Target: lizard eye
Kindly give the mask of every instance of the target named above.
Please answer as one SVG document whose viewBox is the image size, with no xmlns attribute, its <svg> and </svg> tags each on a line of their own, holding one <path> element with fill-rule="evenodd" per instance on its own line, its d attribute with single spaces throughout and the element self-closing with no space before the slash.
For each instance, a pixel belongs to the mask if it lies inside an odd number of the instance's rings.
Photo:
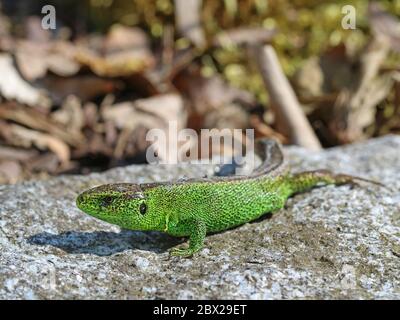
<svg viewBox="0 0 400 320">
<path fill-rule="evenodd" d="M 147 207 L 145 203 L 143 201 L 140 205 L 139 210 L 142 215 L 144 215 L 146 213 Z"/>
<path fill-rule="evenodd" d="M 111 196 L 108 196 L 104 197 L 101 201 L 101 206 L 106 207 L 111 204 L 112 200 L 113 200 Z"/>
</svg>

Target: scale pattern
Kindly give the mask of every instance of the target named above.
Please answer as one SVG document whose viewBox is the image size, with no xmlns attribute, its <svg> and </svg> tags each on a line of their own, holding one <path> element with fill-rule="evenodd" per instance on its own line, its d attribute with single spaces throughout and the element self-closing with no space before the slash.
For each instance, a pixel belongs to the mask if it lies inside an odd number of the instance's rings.
<svg viewBox="0 0 400 320">
<path fill-rule="evenodd" d="M 193 181 L 189 183 L 165 183 L 146 185 L 128 184 L 130 183 L 102 185 L 84 192 L 77 197 L 77 206 L 83 211 L 93 216 L 108 222 L 116 224 L 124 228 L 136 230 L 155 230 L 164 231 L 173 236 L 190 236 L 189 248 L 175 248 L 170 252 L 175 255 L 188 257 L 202 248 L 205 236 L 210 232 L 219 232 L 254 220 L 266 213 L 275 211 L 283 207 L 288 197 L 295 193 L 302 192 L 321 184 L 341 184 L 354 183 L 354 179 L 360 179 L 345 175 L 335 175 L 327 171 L 311 171 L 293 175 L 289 174 L 279 175 L 275 177 L 265 176 L 239 179 L 228 181 Z"/>
<path fill-rule="evenodd" d="M 120 226 L 124 228 L 136 230 L 152 230 L 163 231 L 175 236 L 189 236 L 189 248 L 173 248 L 171 254 L 187 257 L 198 251 L 202 248 L 207 233 L 222 231 L 254 220 L 266 213 L 275 211 L 283 207 L 288 197 L 295 193 L 302 192 L 322 184 L 354 184 L 358 181 L 373 181 L 341 174 L 336 175 L 326 170 L 310 171 L 292 175 L 287 171 L 280 144 L 272 140 L 258 140 L 257 145 L 257 152 L 263 160 L 263 164 L 247 177 L 229 177 L 206 179 L 193 179 L 182 182 L 171 182 L 144 184 L 121 183 L 104 185 L 88 190 L 80 194 L 77 199 L 77 206 L 83 211 L 97 218 Z"/>
</svg>

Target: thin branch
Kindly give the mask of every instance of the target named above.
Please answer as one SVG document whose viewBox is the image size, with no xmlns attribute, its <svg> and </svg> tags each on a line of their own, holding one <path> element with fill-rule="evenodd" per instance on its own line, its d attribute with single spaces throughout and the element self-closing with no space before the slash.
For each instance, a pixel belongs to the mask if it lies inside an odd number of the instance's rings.
<svg viewBox="0 0 400 320">
<path fill-rule="evenodd" d="M 179 33 L 184 36 L 191 40 L 196 47 L 201 49 L 206 46 L 206 41 L 204 32 L 201 23 L 201 14 L 202 0 L 175 0 L 175 16 L 176 26 Z"/>
<path fill-rule="evenodd" d="M 277 117 L 278 125 L 283 132 L 289 136 L 291 142 L 312 150 L 321 150 L 321 145 L 305 115 L 289 82 L 284 74 L 279 62 L 275 51 L 271 45 L 266 45 L 257 49 L 257 55 L 260 71 L 271 100 L 271 106 Z"/>
</svg>

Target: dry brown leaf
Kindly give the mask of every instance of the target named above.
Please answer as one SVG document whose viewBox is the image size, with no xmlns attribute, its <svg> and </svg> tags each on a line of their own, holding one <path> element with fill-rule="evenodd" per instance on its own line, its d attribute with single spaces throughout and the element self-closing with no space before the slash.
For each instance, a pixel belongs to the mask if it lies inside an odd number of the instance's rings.
<svg viewBox="0 0 400 320">
<path fill-rule="evenodd" d="M 182 71 L 190 66 L 190 65 L 197 57 L 201 56 L 201 52 L 190 47 L 188 48 L 182 49 L 175 52 L 171 66 L 167 67 L 163 66 L 166 70 L 167 71 L 161 78 L 169 81 L 173 81 L 174 77 Z"/>
<path fill-rule="evenodd" d="M 13 184 L 19 181 L 21 177 L 22 171 L 21 165 L 16 161 L 7 160 L 5 161 L 0 161 L 0 184 L 4 184 L 9 183 Z"/>
<path fill-rule="evenodd" d="M 82 51 L 77 54 L 77 59 L 81 64 L 86 65 L 96 74 L 100 76 L 107 76 L 112 77 L 123 76 L 127 76 L 137 72 L 140 72 L 148 68 L 150 64 L 147 61 L 143 61 L 140 57 L 136 57 L 130 53 L 126 53 L 114 54 L 110 57 L 106 58 L 101 57 L 96 54 L 92 52 L 86 51 Z"/>
<path fill-rule="evenodd" d="M 20 105 L 12 104 L 5 105 L 0 105 L 0 119 L 11 120 L 29 127 L 40 131 L 44 131 L 52 135 L 73 146 L 76 146 L 80 144 L 83 144 L 85 140 L 82 134 L 68 132 L 66 128 L 64 128 L 57 123 L 53 121 L 48 117 L 42 113 L 38 112 L 36 109 L 24 107 Z"/>
<path fill-rule="evenodd" d="M 265 123 L 264 123 L 260 117 L 256 115 L 251 115 L 250 118 L 251 128 L 252 126 L 255 130 L 256 137 L 267 137 L 271 138 L 271 137 L 277 140 L 283 144 L 285 144 L 289 143 L 289 142 L 288 138 L 276 131 Z"/>
<path fill-rule="evenodd" d="M 144 31 L 139 28 L 133 27 L 128 27 L 121 25 L 117 24 L 112 26 L 107 35 L 104 41 L 103 50 L 105 55 L 114 53 L 122 50 L 130 50 L 134 49 L 143 55 L 149 54 L 149 40 L 147 35 Z"/>
<path fill-rule="evenodd" d="M 114 25 L 110 30 L 103 43 L 102 47 L 102 51 L 96 51 L 90 48 L 81 46 L 76 55 L 77 61 L 84 65 L 90 67 L 93 72 L 101 76 L 108 76 L 112 77 L 119 76 L 126 76 L 146 70 L 154 65 L 154 58 L 149 47 L 149 42 L 145 33 L 138 28 L 132 28 L 119 25 Z"/>
<path fill-rule="evenodd" d="M 166 144 L 168 148 L 157 148 L 154 150 L 158 153 L 159 159 L 168 160 L 170 154 L 178 154 L 179 144 L 184 142 L 177 141 L 178 144 L 172 143 L 171 144 L 169 131 L 174 128 L 173 127 L 174 122 L 178 131 L 186 127 L 187 115 L 182 98 L 179 94 L 168 94 L 160 95 L 145 99 L 140 99 L 135 101 L 134 104 L 137 110 L 145 112 L 153 115 L 163 122 L 159 125 L 154 125 L 148 129 L 157 128 L 163 131 L 166 138 Z"/>
<path fill-rule="evenodd" d="M 72 152 L 72 158 L 77 159 L 84 159 L 89 156 L 98 155 L 102 155 L 106 157 L 111 158 L 113 154 L 113 146 L 108 145 L 105 143 L 103 135 L 95 132 L 91 132 L 87 134 L 86 139 L 87 142 L 85 144 L 73 149 Z"/>
<path fill-rule="evenodd" d="M 50 30 L 44 29 L 42 26 L 42 21 L 40 17 L 36 16 L 30 16 L 25 19 L 24 24 L 25 34 L 26 32 L 26 38 L 33 42 L 42 43 L 44 44 L 51 40 L 51 34 Z"/>
<path fill-rule="evenodd" d="M 176 94 L 165 94 L 143 99 L 139 99 L 132 102 L 125 102 L 106 107 L 102 109 L 102 116 L 105 121 L 113 123 L 121 132 L 117 141 L 114 153 L 115 158 L 120 158 L 124 155 L 132 156 L 132 152 L 144 151 L 144 145 L 147 146 L 149 142 L 140 142 L 137 134 L 146 132 L 150 129 L 156 128 L 164 130 L 168 139 L 168 129 L 171 121 L 176 121 L 177 129 L 179 130 L 184 128 L 186 124 L 186 116 L 182 98 Z M 165 155 L 160 155 L 163 159 Z"/>
<path fill-rule="evenodd" d="M 10 31 L 11 27 L 10 18 L 5 15 L 2 14 L 2 12 L 0 12 L 0 38 L 7 37 L 10 35 Z"/>
<path fill-rule="evenodd" d="M 164 83 L 160 85 L 159 80 L 160 82 L 161 77 L 158 73 L 152 72 L 146 72 L 142 73 L 136 73 L 124 78 L 126 85 L 127 89 L 132 91 L 136 93 L 140 96 L 151 96 L 163 93 L 163 88 L 161 88 Z"/>
<path fill-rule="evenodd" d="M 115 125 L 116 124 L 111 121 L 106 121 L 104 125 L 105 133 L 105 143 L 110 146 L 116 145 L 115 144 L 118 138 L 118 134 L 117 129 Z"/>
<path fill-rule="evenodd" d="M 57 41 L 45 43 L 42 43 L 25 40 L 21 40 L 17 42 L 15 55 L 17 64 L 20 71 L 24 78 L 31 81 L 42 78 L 46 75 L 48 70 L 60 76 L 70 76 L 76 74 L 80 69 L 80 64 L 75 61 L 75 55 L 76 49 L 71 43 L 64 41 Z"/>
<path fill-rule="evenodd" d="M 61 77 L 54 75 L 49 75 L 40 81 L 41 85 L 48 90 L 55 104 L 61 104 L 68 95 L 76 95 L 81 101 L 86 102 L 96 97 L 113 91 L 117 88 L 122 87 L 121 82 L 117 81 L 99 78 L 98 76 L 86 75 L 70 77 Z"/>
<path fill-rule="evenodd" d="M 172 94 L 167 94 L 159 95 L 144 99 L 139 99 L 134 101 L 134 105 L 136 109 L 145 112 L 152 114 L 163 120 L 165 124 L 171 121 L 177 121 L 178 125 L 178 130 L 183 128 L 186 123 L 186 116 L 183 101 L 180 95 L 170 93 Z"/>
<path fill-rule="evenodd" d="M 134 106 L 133 106 L 132 102 L 123 102 L 111 106 L 107 105 L 101 109 L 101 116 L 105 122 L 109 121 L 115 124 L 118 129 L 122 129 L 122 128 L 130 126 L 129 124 L 135 116 L 136 115 Z"/>
<path fill-rule="evenodd" d="M 250 127 L 249 120 L 249 115 L 247 111 L 239 105 L 234 103 L 230 103 L 232 104 L 227 104 L 217 109 L 212 110 L 205 115 L 203 124 L 204 128 L 213 128 L 222 129 L 226 128 L 231 129 L 245 129 Z"/>
<path fill-rule="evenodd" d="M 159 95 L 144 99 L 139 99 L 132 102 L 123 102 L 102 109 L 102 117 L 107 121 L 111 121 L 116 124 L 117 128 L 121 129 L 126 128 L 134 128 L 141 125 L 147 128 L 158 128 L 167 125 L 169 121 L 177 121 L 179 124 L 179 128 L 183 128 L 185 119 L 184 114 L 185 116 L 183 102 L 180 96 L 176 94 L 167 94 L 163 95 Z"/>
<path fill-rule="evenodd" d="M 87 102 L 83 107 L 84 121 L 84 126 L 86 126 L 90 128 L 94 128 L 98 121 L 99 114 L 98 113 L 98 109 L 97 105 L 91 102 Z"/>
<path fill-rule="evenodd" d="M 76 51 L 76 47 L 72 43 L 64 41 L 57 41 L 52 43 L 52 45 L 49 50 L 48 54 L 46 58 L 47 62 L 47 68 L 54 73 L 60 76 L 71 76 L 76 74 L 80 69 L 80 65 L 75 59 Z"/>
<path fill-rule="evenodd" d="M 301 99 L 321 96 L 323 94 L 324 74 L 320 64 L 320 59 L 316 57 L 313 57 L 306 60 L 302 67 L 297 70 L 295 74 L 293 79 L 296 90 L 296 92 Z"/>
<path fill-rule="evenodd" d="M 215 76 L 207 78 L 200 75 L 196 72 L 184 72 L 175 79 L 175 84 L 182 94 L 187 96 L 193 107 L 196 112 L 203 115 L 211 110 L 216 109 L 222 106 L 233 102 L 237 102 L 245 106 L 253 106 L 257 103 L 255 97 L 247 91 L 242 90 L 229 86 L 220 76 Z"/>
<path fill-rule="evenodd" d="M 325 100 L 334 93 L 337 93 L 341 90 L 352 86 L 357 79 L 357 74 L 354 70 L 354 66 L 350 57 L 348 57 L 347 48 L 343 43 L 339 45 L 329 49 L 319 57 L 312 57 L 306 60 L 302 67 L 298 69 L 293 79 L 294 85 L 298 94 L 300 99 L 305 100 L 315 99 L 316 100 Z"/>
<path fill-rule="evenodd" d="M 81 103 L 77 97 L 73 95 L 69 95 L 65 100 L 63 104 L 60 109 L 56 111 L 51 114 L 52 118 L 58 122 L 64 125 L 64 126 L 68 131 L 77 136 L 82 135 L 81 131 L 83 127 L 85 121 Z"/>
<path fill-rule="evenodd" d="M 150 128 L 164 125 L 160 119 L 158 119 L 153 115 L 137 111 L 133 102 L 123 102 L 102 109 L 102 118 L 106 121 L 110 121 L 114 123 L 118 129 L 124 129 L 126 128 L 133 129 L 140 125 Z"/>
<path fill-rule="evenodd" d="M 13 147 L 4 146 L 0 145 L 0 160 L 11 160 L 24 162 L 28 161 L 34 157 L 38 155 L 38 154 L 37 150 L 32 149 L 30 150 L 13 148 Z"/>
<path fill-rule="evenodd" d="M 51 102 L 49 98 L 40 90 L 32 86 L 23 79 L 21 77 L 18 72 L 15 68 L 13 62 L 12 57 L 8 54 L 2 53 L 4 54 L 0 54 L 0 94 L 4 97 L 9 100 L 16 100 L 17 102 L 31 106 L 37 106 L 47 108 L 51 107 Z"/>
<path fill-rule="evenodd" d="M 37 172 L 56 173 L 59 167 L 59 160 L 56 154 L 55 154 L 51 152 L 46 152 L 48 153 L 41 154 L 36 157 L 30 161 L 27 165 L 27 169 L 31 172 Z"/>
<path fill-rule="evenodd" d="M 366 46 L 359 58 L 361 66 L 356 79 L 349 88 L 344 88 L 339 95 L 334 107 L 332 116 L 329 123 L 329 127 L 331 131 L 341 143 L 347 143 L 358 140 L 363 139 L 364 135 L 363 129 L 374 121 L 376 110 L 376 105 L 386 97 L 393 84 L 393 74 L 379 74 L 380 67 L 386 58 L 389 50 L 389 45 L 386 39 L 382 38 L 373 38 Z"/>
<path fill-rule="evenodd" d="M 368 17 L 369 23 L 373 33 L 377 37 L 383 37 L 387 39 L 392 49 L 400 53 L 400 23 L 399 19 L 395 16 L 385 11 L 380 3 L 376 1 L 370 1 L 368 8 Z"/>
<path fill-rule="evenodd" d="M 61 140 L 53 136 L 36 131 L 28 129 L 24 127 L 18 125 L 12 124 L 10 126 L 12 133 L 12 141 L 7 141 L 14 145 L 29 148 L 33 145 L 42 150 L 49 150 L 56 154 L 60 161 L 62 166 L 68 165 L 70 158 L 70 150 L 67 144 L 66 144 Z"/>
<path fill-rule="evenodd" d="M 48 46 L 38 43 L 30 41 L 25 40 L 21 40 L 17 42 L 15 54 L 16 62 L 19 70 L 24 78 L 29 81 L 33 81 L 37 79 L 45 76 L 47 72 L 47 54 Z"/>
<path fill-rule="evenodd" d="M 80 68 L 79 64 L 76 63 L 72 60 L 67 58 L 67 57 L 60 54 L 50 54 L 45 58 L 47 61 L 47 68 L 54 73 L 60 76 L 61 76 L 65 77 L 74 75 L 78 72 Z"/>
</svg>

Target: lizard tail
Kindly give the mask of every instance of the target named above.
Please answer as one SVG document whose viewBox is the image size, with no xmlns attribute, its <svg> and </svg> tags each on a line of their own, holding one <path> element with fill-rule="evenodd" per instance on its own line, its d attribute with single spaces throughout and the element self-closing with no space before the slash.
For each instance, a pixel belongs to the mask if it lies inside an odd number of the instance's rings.
<svg viewBox="0 0 400 320">
<path fill-rule="evenodd" d="M 386 188 L 383 184 L 375 181 L 353 176 L 344 174 L 335 174 L 327 170 L 319 170 L 315 171 L 308 171 L 296 174 L 293 175 L 290 180 L 290 185 L 292 194 L 306 191 L 314 187 L 325 185 L 333 184 L 338 185 L 342 185 L 347 184 L 355 186 L 359 185 L 358 182 L 365 182 L 377 185 Z"/>
</svg>

